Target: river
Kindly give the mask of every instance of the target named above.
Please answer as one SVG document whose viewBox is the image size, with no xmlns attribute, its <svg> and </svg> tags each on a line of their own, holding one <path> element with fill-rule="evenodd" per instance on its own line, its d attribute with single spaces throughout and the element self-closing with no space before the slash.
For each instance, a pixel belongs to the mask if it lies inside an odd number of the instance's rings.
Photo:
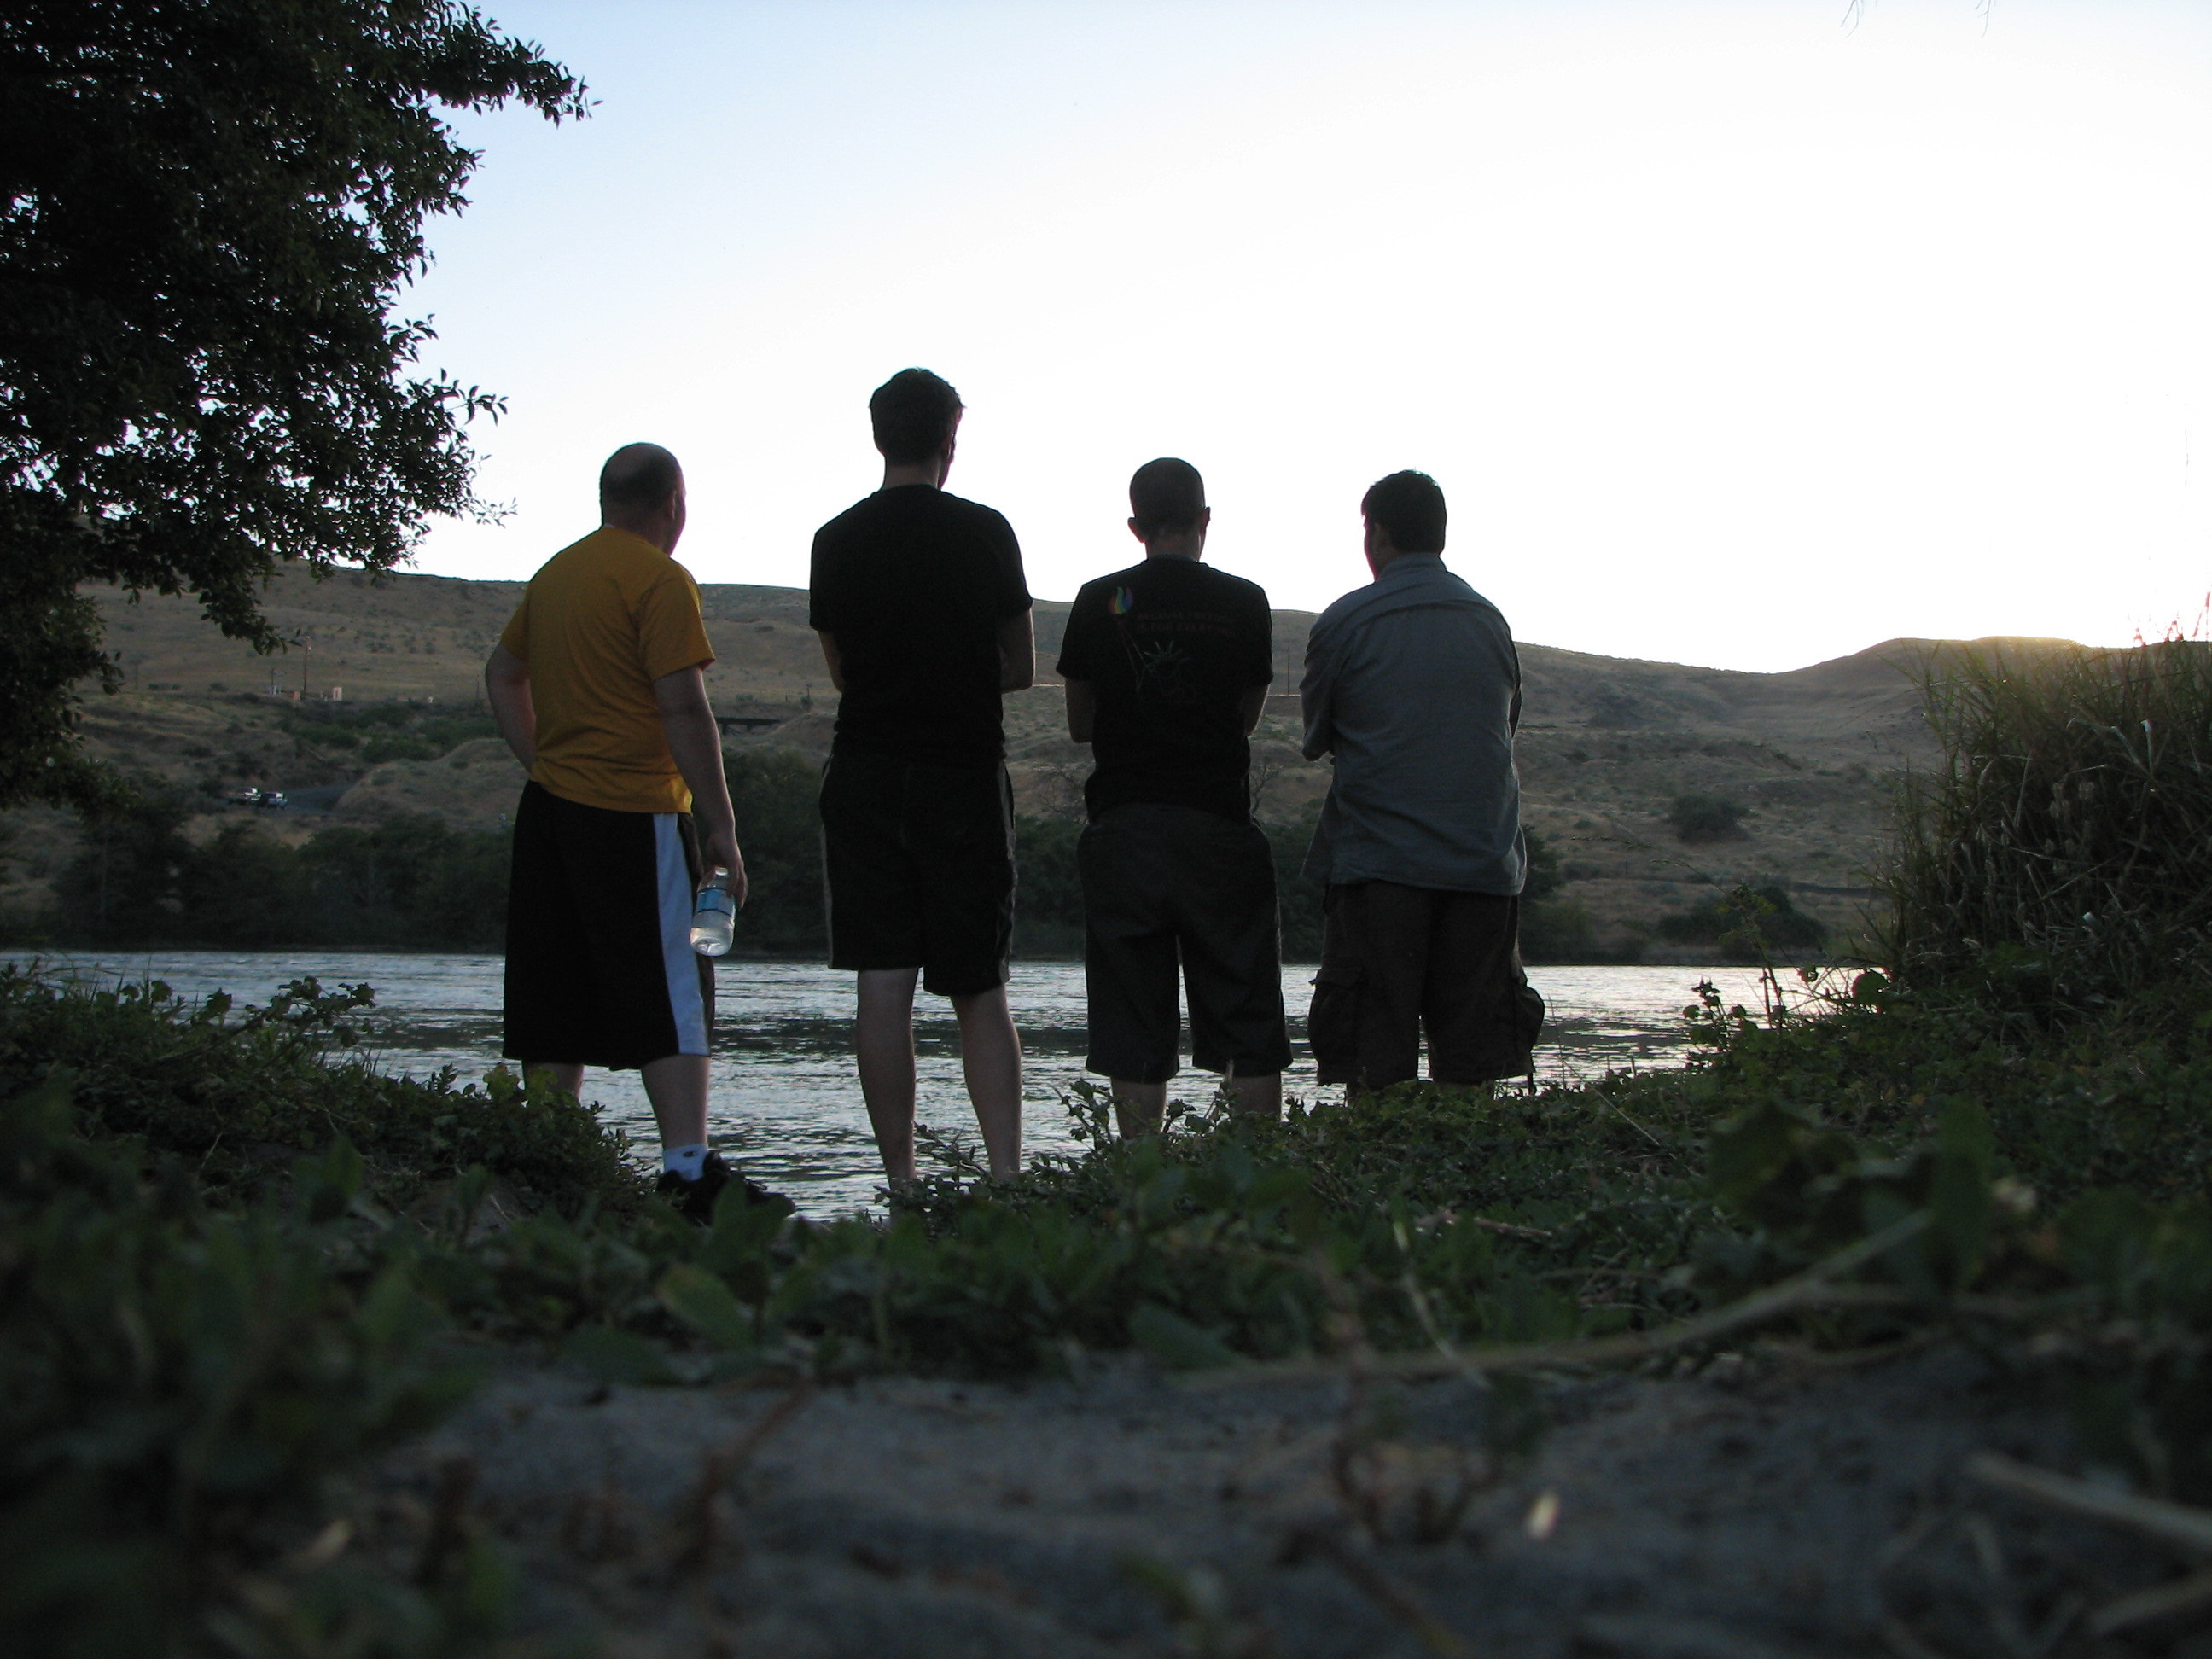
<svg viewBox="0 0 2212 1659">
<path fill-rule="evenodd" d="M 788 1192 L 814 1216 L 876 1206 L 880 1170 L 850 1060 L 851 976 L 814 963 L 732 958 L 719 966 L 714 1070 L 714 1141 L 758 1181 Z M 365 981 L 376 989 L 368 1048 L 386 1071 L 421 1076 L 450 1066 L 464 1081 L 477 1079 L 498 1062 L 501 959 L 495 955 L 448 956 L 330 951 L 91 953 L 0 953 L 92 982 L 157 980 L 194 1000 L 223 990 L 241 1004 L 264 1001 L 288 981 L 313 975 L 326 988 Z M 1751 969 L 1605 966 L 1531 969 L 1550 1011 L 1536 1061 L 1539 1081 L 1583 1081 L 1612 1070 L 1679 1066 L 1687 1053 L 1683 1012 L 1700 980 L 1711 980 L 1729 1002 L 1759 1007 L 1758 973 Z M 1009 993 L 1027 1051 L 1025 1143 L 1030 1152 L 1074 1150 L 1062 1097 L 1084 1073 L 1085 999 L 1079 963 L 1039 961 L 1016 964 Z M 943 1000 L 922 995 L 916 1008 L 921 1121 L 975 1140 L 974 1122 L 961 1087 L 954 1024 Z M 589 1073 L 584 1095 L 647 1152 L 658 1144 L 637 1074 Z M 1294 1040 L 1302 1050 L 1311 967 L 1291 965 L 1283 971 Z M 1312 1060 L 1303 1054 L 1285 1078 L 1286 1094 L 1299 1098 L 1314 1091 Z M 1181 1080 L 1195 1101 L 1207 1093 L 1208 1075 L 1186 1072 Z"/>
</svg>

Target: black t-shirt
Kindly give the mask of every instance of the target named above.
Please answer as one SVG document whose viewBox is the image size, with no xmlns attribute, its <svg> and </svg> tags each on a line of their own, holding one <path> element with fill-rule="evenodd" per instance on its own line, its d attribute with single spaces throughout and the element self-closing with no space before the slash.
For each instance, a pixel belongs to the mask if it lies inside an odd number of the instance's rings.
<svg viewBox="0 0 2212 1659">
<path fill-rule="evenodd" d="M 953 766 L 994 766 L 1005 758 L 998 627 L 1030 607 L 1018 542 L 1006 520 L 994 510 L 925 485 L 901 485 L 867 496 L 817 532 L 811 556 L 810 626 L 835 636 L 845 682 L 832 752 L 878 752 Z"/>
<path fill-rule="evenodd" d="M 1162 556 L 1092 581 L 1082 587 L 1069 616 L 1057 669 L 1062 678 L 1090 682 L 1097 696 L 1093 744 L 1096 769 L 1086 787 L 1086 802 L 1094 818 L 1127 802 L 1187 805 L 1239 819 L 1249 817 L 1249 750 L 1240 708 L 1246 692 L 1273 680 L 1271 611 L 1261 587 L 1188 559 Z"/>
</svg>

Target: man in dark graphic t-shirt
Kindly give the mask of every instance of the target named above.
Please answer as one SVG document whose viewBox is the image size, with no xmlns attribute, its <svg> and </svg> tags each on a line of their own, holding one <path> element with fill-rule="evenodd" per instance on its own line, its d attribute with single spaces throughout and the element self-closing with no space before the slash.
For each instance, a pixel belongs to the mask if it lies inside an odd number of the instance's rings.
<svg viewBox="0 0 2212 1659">
<path fill-rule="evenodd" d="M 1036 665 L 1030 604 L 1018 541 L 1000 514 L 944 491 L 963 407 L 953 387 L 930 372 L 908 368 L 878 388 L 869 404 L 876 442 L 885 460 L 883 487 L 821 528 L 812 547 L 811 616 L 842 702 L 821 796 L 832 966 L 858 972 L 856 1042 L 861 1086 L 888 1174 L 895 1182 L 913 1178 L 915 1084 L 911 1013 L 915 984 L 950 999 L 961 1030 L 964 1074 L 994 1176 L 1011 1178 L 1020 1164 L 1020 1048 L 1006 1000 L 1015 878 L 1011 795 L 1005 768 L 1001 693 L 1032 684 Z"/>
<path fill-rule="evenodd" d="M 1195 1065 L 1224 1073 L 1242 1110 L 1278 1112 L 1281 1073 L 1291 1059 L 1281 996 L 1277 898 L 1269 843 L 1250 817 L 1249 734 L 1257 722 L 1272 676 L 1272 617 L 1264 590 L 1200 562 L 1210 516 L 1200 474 L 1184 460 L 1162 459 L 1140 468 L 1131 482 L 1132 531 L 1147 548 L 1143 562 L 1086 584 L 1073 604 L 1059 659 L 1073 739 L 1092 744 L 1097 767 L 1085 790 L 1090 820 L 1078 848 L 1085 906 L 1091 1070 L 1109 1076 L 1123 1133 L 1151 1133 L 1162 1121 L 1167 1083 L 1179 1070 L 1178 962 L 1188 998 Z"/>
</svg>

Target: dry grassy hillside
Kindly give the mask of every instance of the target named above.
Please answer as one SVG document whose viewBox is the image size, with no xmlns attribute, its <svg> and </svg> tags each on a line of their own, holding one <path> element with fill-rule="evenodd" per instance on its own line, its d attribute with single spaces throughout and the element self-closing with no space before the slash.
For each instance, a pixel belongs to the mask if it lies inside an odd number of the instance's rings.
<svg viewBox="0 0 2212 1659">
<path fill-rule="evenodd" d="M 1934 753 L 1911 675 L 1929 642 L 1897 640 L 1850 657 L 1782 674 L 1753 674 L 1522 647 L 1527 690 L 1520 756 L 1530 822 L 1560 851 L 1570 880 L 1565 892 L 1615 945 L 1737 878 L 1783 882 L 1802 906 L 1839 928 L 1852 926 L 1881 837 L 1887 775 Z M 94 748 L 125 769 L 213 791 L 248 783 L 287 789 L 346 818 L 418 811 L 478 825 L 496 823 L 511 804 L 518 773 L 495 742 L 476 736 L 437 757 L 368 762 L 318 744 L 302 714 L 331 696 L 354 705 L 401 698 L 464 714 L 478 708 L 480 665 L 519 597 L 521 585 L 428 576 L 338 574 L 319 583 L 292 572 L 271 586 L 267 609 L 294 648 L 267 659 L 219 635 L 187 601 L 101 591 L 99 599 L 127 690 L 89 697 L 84 728 Z M 718 712 L 774 720 L 772 727 L 731 737 L 732 747 L 780 744 L 813 755 L 827 751 L 836 708 L 799 590 L 720 585 L 703 589 L 708 627 L 720 656 L 708 677 Z M 1298 757 L 1296 684 L 1310 612 L 1277 612 L 1278 689 L 1257 738 L 1255 778 L 1263 817 L 1293 820 L 1318 804 L 1328 774 Z M 1089 756 L 1066 740 L 1057 686 L 1048 684 L 1007 700 L 1012 764 L 1025 811 L 1074 812 Z M 7 827 L 5 901 L 28 896 L 67 847 L 69 829 L 56 815 L 16 815 Z M 1718 794 L 1747 808 L 1739 837 L 1686 846 L 1667 825 L 1668 805 L 1682 793 Z M 1048 682 L 1067 606 L 1043 601 L 1036 611 L 1041 659 Z M 304 834 L 319 819 L 290 817 L 286 833 Z"/>
</svg>

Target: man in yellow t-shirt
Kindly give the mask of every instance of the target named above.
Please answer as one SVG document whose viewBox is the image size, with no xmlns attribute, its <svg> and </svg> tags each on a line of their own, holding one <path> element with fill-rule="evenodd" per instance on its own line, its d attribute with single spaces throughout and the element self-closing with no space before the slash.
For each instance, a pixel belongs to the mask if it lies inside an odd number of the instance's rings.
<svg viewBox="0 0 2212 1659">
<path fill-rule="evenodd" d="M 487 693 L 502 737 L 531 775 L 515 816 L 507 939 L 503 1054 L 567 1092 L 579 1092 L 586 1065 L 641 1070 L 663 1145 L 661 1190 L 703 1222 L 733 1172 L 707 1145 L 713 967 L 689 945 L 695 893 L 708 869 L 726 870 L 732 899 L 744 902 L 745 875 L 703 670 L 712 660 L 696 582 L 672 556 L 686 522 L 685 486 L 677 459 L 659 446 L 634 443 L 611 456 L 600 475 L 601 527 L 556 555 L 537 573 L 486 666 Z"/>
</svg>

